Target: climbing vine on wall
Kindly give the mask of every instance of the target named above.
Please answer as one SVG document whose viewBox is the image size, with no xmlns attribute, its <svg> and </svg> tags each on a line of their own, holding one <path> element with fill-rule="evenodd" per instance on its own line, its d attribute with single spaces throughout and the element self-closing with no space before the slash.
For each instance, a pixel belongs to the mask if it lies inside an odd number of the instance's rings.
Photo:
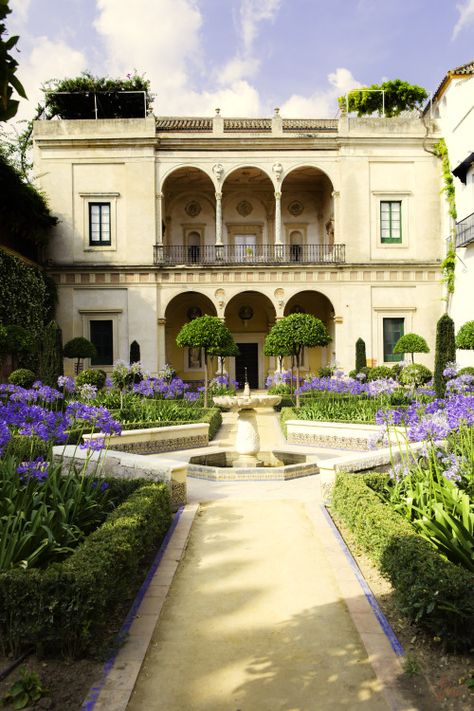
<svg viewBox="0 0 474 711">
<path fill-rule="evenodd" d="M 448 212 L 452 220 L 452 225 L 446 255 L 441 264 L 441 268 L 443 276 L 443 280 L 447 288 L 448 294 L 453 294 L 455 287 L 455 267 L 456 263 L 455 240 L 455 224 L 457 217 L 457 213 L 455 199 L 455 188 L 453 176 L 450 169 L 449 159 L 447 147 L 444 139 L 441 139 L 434 147 L 435 153 L 441 160 L 443 183 L 443 190 L 448 206 Z"/>
<path fill-rule="evenodd" d="M 2 297 L 0 301 L 0 323 L 5 324 L 22 326 L 30 332 L 35 340 L 40 338 L 46 318 L 50 318 L 51 310 L 50 304 L 49 285 L 39 268 L 27 264 L 18 258 L 0 250 L 0 282 L 2 286 Z"/>
</svg>

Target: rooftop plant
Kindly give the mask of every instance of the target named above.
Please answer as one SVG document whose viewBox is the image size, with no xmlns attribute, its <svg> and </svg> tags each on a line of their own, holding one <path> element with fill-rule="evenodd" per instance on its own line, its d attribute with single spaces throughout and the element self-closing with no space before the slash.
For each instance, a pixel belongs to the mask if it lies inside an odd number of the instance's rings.
<svg viewBox="0 0 474 711">
<path fill-rule="evenodd" d="M 388 118 L 400 115 L 404 111 L 421 110 L 422 106 L 428 95 L 425 89 L 417 85 L 413 85 L 399 79 L 385 81 L 381 85 L 373 84 L 368 87 L 361 87 L 351 91 L 347 94 L 338 98 L 338 102 L 342 111 L 356 112 L 358 116 L 362 116 L 374 114 L 383 115 Z"/>
</svg>

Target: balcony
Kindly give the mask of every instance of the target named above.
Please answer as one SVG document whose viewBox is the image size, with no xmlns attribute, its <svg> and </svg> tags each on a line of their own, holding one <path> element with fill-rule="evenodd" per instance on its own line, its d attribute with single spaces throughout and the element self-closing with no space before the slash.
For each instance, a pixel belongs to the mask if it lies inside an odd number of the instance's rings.
<svg viewBox="0 0 474 711">
<path fill-rule="evenodd" d="M 456 228 L 456 247 L 464 247 L 473 242 L 474 242 L 474 213 L 457 223 Z"/>
<path fill-rule="evenodd" d="M 218 246 L 212 245 L 196 246 L 176 245 L 166 246 L 154 245 L 154 264 L 160 266 L 251 266 L 262 266 L 285 265 L 297 266 L 301 264 L 345 264 L 345 244 L 289 245 L 264 244 L 248 246 L 240 245 L 226 245 Z"/>
</svg>

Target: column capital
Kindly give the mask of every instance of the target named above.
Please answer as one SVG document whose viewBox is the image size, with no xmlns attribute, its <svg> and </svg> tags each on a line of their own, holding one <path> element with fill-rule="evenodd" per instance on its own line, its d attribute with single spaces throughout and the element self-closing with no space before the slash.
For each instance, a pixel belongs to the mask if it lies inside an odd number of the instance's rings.
<svg viewBox="0 0 474 711">
<path fill-rule="evenodd" d="M 157 320 L 157 324 L 161 326 L 166 325 L 166 318 L 158 318 Z"/>
<path fill-rule="evenodd" d="M 281 191 L 275 191 L 274 195 L 276 200 L 280 200 L 282 195 Z"/>
</svg>

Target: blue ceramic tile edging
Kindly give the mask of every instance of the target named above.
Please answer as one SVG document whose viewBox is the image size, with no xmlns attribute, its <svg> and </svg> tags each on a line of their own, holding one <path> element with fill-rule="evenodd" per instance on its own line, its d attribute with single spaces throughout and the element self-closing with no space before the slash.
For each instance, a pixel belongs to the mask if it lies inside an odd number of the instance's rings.
<svg viewBox="0 0 474 711">
<path fill-rule="evenodd" d="M 393 650 L 397 656 L 404 656 L 405 652 L 390 624 L 378 604 L 370 588 L 361 573 L 352 555 L 340 533 L 333 521 L 325 506 L 323 504 L 321 508 L 325 518 L 332 530 L 362 589 L 382 629 L 389 641 Z"/>
<path fill-rule="evenodd" d="M 80 711 L 93 711 L 95 705 L 101 691 L 105 684 L 108 675 L 113 666 L 119 651 L 128 634 L 132 624 L 149 586 L 166 550 L 167 546 L 183 512 L 185 506 L 181 506 L 176 513 L 170 526 L 162 542 L 155 558 L 144 581 L 141 586 L 134 600 L 125 620 L 114 641 L 115 650 L 108 659 L 103 668 L 101 681 L 95 686 L 91 687 L 86 699 L 81 707 Z"/>
</svg>

